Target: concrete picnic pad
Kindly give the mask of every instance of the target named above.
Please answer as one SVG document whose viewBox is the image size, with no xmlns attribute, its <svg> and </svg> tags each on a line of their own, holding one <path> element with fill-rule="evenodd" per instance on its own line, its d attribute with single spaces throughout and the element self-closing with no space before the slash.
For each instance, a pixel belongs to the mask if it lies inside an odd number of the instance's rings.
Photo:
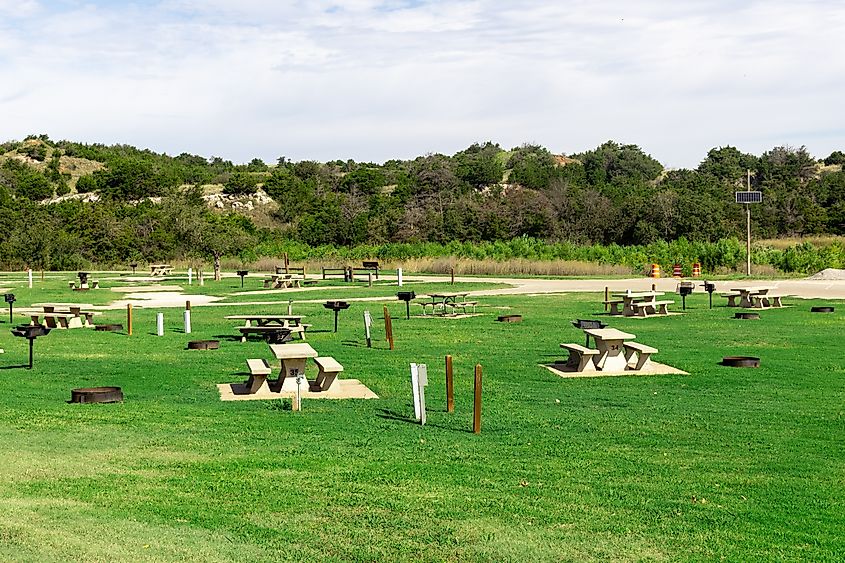
<svg viewBox="0 0 845 563">
<path fill-rule="evenodd" d="M 685 375 L 689 375 L 688 373 L 668 365 L 659 363 L 651 360 L 641 370 L 608 371 L 597 371 L 579 372 L 572 368 L 567 367 L 563 364 L 543 364 L 548 370 L 562 378 L 606 377 L 623 376 L 660 375 L 670 374 Z"/>
<path fill-rule="evenodd" d="M 281 392 L 273 392 L 265 387 L 256 393 L 249 393 L 245 383 L 229 383 L 217 385 L 221 401 L 260 400 L 268 400 L 284 398 L 294 398 L 296 394 L 296 382 L 294 378 L 289 377 L 284 380 Z M 327 391 L 311 392 L 307 383 L 303 382 L 301 389 L 301 399 L 379 399 L 377 395 L 357 379 L 337 379 Z"/>
</svg>

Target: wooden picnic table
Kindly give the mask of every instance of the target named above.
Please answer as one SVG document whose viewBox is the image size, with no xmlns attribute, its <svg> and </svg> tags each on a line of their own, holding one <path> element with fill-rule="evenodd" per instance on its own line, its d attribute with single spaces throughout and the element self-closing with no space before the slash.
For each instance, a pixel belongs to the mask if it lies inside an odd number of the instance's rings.
<svg viewBox="0 0 845 563">
<path fill-rule="evenodd" d="M 164 276 L 172 274 L 173 267 L 167 264 L 150 264 L 151 276 Z"/>
<path fill-rule="evenodd" d="M 280 391 L 286 377 L 290 377 L 295 378 L 299 376 L 305 377 L 305 366 L 308 358 L 314 358 L 318 357 L 318 353 L 307 343 L 301 343 L 291 344 L 271 344 L 270 348 L 275 358 L 281 361 L 281 370 L 276 385 Z"/>
<path fill-rule="evenodd" d="M 731 291 L 740 293 L 740 307 L 750 308 L 754 307 L 754 296 L 760 296 L 765 295 L 770 291 L 776 288 L 773 286 L 750 286 L 752 287 L 735 288 L 731 288 Z"/>
<path fill-rule="evenodd" d="M 624 355 L 624 341 L 629 340 L 634 340 L 637 336 L 612 328 L 605 328 L 603 329 L 584 329 L 585 333 L 593 337 L 597 348 L 599 351 L 599 356 L 595 361 L 595 365 L 603 371 L 613 372 L 616 371 L 624 371 L 627 365 L 627 361 Z"/>
</svg>

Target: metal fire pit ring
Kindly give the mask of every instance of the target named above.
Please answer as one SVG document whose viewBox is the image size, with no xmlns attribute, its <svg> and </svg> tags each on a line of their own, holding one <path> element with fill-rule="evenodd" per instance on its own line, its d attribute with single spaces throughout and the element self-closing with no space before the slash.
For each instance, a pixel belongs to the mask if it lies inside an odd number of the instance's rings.
<svg viewBox="0 0 845 563">
<path fill-rule="evenodd" d="M 760 357 L 742 356 L 730 356 L 723 358 L 722 363 L 723 366 L 734 367 L 743 367 L 756 368 L 760 367 Z"/>
<path fill-rule="evenodd" d="M 97 331 L 123 331 L 123 324 L 101 324 L 99 325 L 95 325 L 94 330 Z"/>
<path fill-rule="evenodd" d="M 198 340 L 196 341 L 189 341 L 186 347 L 190 350 L 214 350 L 219 349 L 220 340 Z"/>
<path fill-rule="evenodd" d="M 735 319 L 752 320 L 758 320 L 761 318 L 759 313 L 747 312 L 739 312 L 735 314 Z"/>
<path fill-rule="evenodd" d="M 836 309 L 832 306 L 815 306 L 811 308 L 811 312 L 816 313 L 833 313 Z"/>
<path fill-rule="evenodd" d="M 502 322 L 511 323 L 522 322 L 523 318 L 522 315 L 514 314 L 507 315 L 498 316 L 497 321 Z"/>
<path fill-rule="evenodd" d="M 123 402 L 123 394 L 120 387 L 115 387 L 107 386 L 105 387 L 83 388 L 73 389 L 71 393 L 71 403 L 102 403 Z"/>
</svg>

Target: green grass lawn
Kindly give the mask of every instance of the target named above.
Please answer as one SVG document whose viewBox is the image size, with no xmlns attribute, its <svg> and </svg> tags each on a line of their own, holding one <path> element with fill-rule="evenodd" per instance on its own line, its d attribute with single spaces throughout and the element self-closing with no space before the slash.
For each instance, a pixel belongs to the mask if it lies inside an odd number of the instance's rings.
<svg viewBox="0 0 845 563">
<path fill-rule="evenodd" d="M 599 294 L 479 297 L 481 316 L 462 319 L 404 317 L 404 303 L 395 301 L 395 285 L 296 293 L 297 299 L 383 295 L 394 319 L 395 351 L 383 340 L 382 302 L 356 302 L 340 315 L 339 333 L 331 333 L 333 314 L 319 304 L 297 303 L 293 309 L 313 325 L 307 342 L 344 365 L 343 377 L 358 378 L 382 398 L 368 401 L 303 401 L 303 412 L 291 412 L 283 401 L 219 402 L 216 383 L 244 381 L 246 358 L 273 358 L 263 341 L 236 342 L 235 324 L 222 316 L 273 308 L 234 304 L 193 309 L 193 334 L 182 333 L 180 309 L 165 309 L 166 336 L 155 337 L 155 309 L 135 309 L 134 336 L 81 329 L 53 332 L 35 342 L 35 370 L 26 370 L 27 343 L 11 336 L 6 315 L 0 335 L 0 471 L 0 559 L 34 561 L 99 560 L 491 560 L 803 560 L 833 561 L 845 554 L 845 368 L 843 302 L 832 315 L 809 313 L 813 301 L 786 300 L 793 307 L 762 312 L 762 321 L 733 321 L 734 308 L 707 308 L 705 295 L 687 298 L 688 314 L 647 320 L 612 318 L 610 324 L 661 350 L 654 358 L 691 374 L 561 380 L 537 364 L 564 357 L 559 342 L 583 342 L 583 333 L 569 324 L 574 318 L 599 318 Z M 21 275 L 0 277 L 0 286 L 13 287 L 21 307 L 39 301 L 103 303 L 123 296 L 104 290 L 75 294 L 67 290 L 66 276 L 49 277 L 32 290 L 21 287 Z M 414 425 L 408 363 L 429 364 L 428 425 Z M 107 405 L 68 404 L 72 387 L 121 385 L 126 401 Z M 475 363 L 484 366 L 482 434 L 471 433 L 472 373 Z M 456 413 L 445 413 L 444 355 L 454 356 Z M 733 369 L 718 365 L 723 355 L 760 355 L 761 369 Z M 220 338 L 220 351 L 185 351 L 188 339 Z M 374 314 L 374 348 L 364 345 L 362 314 L 366 307 Z M 239 278 L 201 288 L 215 295 L 241 290 Z M 507 311 L 524 315 L 523 324 L 496 323 L 494 318 Z M 96 322 L 126 322 L 123 310 L 100 315 Z M 257 300 L 277 300 L 285 310 L 289 293 L 262 295 Z M 427 283 L 424 291 L 453 287 Z"/>
</svg>

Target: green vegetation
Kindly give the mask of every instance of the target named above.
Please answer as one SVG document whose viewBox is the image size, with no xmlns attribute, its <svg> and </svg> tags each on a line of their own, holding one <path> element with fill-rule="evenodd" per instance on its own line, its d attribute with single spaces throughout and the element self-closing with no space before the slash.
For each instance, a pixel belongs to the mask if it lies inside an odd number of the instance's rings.
<svg viewBox="0 0 845 563">
<path fill-rule="evenodd" d="M 356 302 L 340 316 L 340 332 L 330 333 L 332 314 L 317 303 L 295 303 L 294 310 L 314 325 L 307 342 L 345 365 L 345 377 L 360 379 L 382 398 L 371 401 L 305 401 L 302 413 L 291 412 L 283 402 L 219 402 L 216 383 L 243 381 L 246 358 L 272 358 L 263 341 L 234 342 L 234 324 L 222 318 L 229 313 L 285 310 L 288 297 L 311 299 L 310 291 L 255 295 L 277 305 L 193 307 L 193 335 L 181 334 L 181 309 L 165 310 L 167 335 L 153 337 L 156 308 L 135 309 L 135 335 L 84 330 L 56 331 L 36 342 L 35 370 L 14 368 L 27 360 L 25 343 L 0 330 L 0 374 L 0 556 L 5 560 L 206 560 L 712 560 L 836 560 L 845 550 L 840 497 L 845 437 L 840 302 L 834 315 L 810 315 L 811 302 L 798 301 L 790 308 L 763 312 L 763 321 L 731 321 L 734 310 L 706 307 L 706 295 L 688 298 L 688 314 L 648 320 L 613 319 L 611 324 L 660 349 L 657 360 L 688 371 L 690 375 L 562 380 L 538 365 L 562 357 L 557 343 L 584 339 L 567 321 L 600 314 L 599 295 L 480 296 L 482 316 L 463 319 L 404 318 L 404 304 L 395 300 L 394 287 L 355 288 L 355 295 L 383 296 L 393 315 L 397 349 L 388 351 L 380 323 L 382 302 Z M 28 291 L 19 274 L 0 276 L 0 285 L 14 288 L 19 304 L 69 299 L 63 275 L 51 276 Z M 428 426 L 413 424 L 408 362 L 429 364 Z M 121 385 L 127 400 L 120 405 L 67 405 L 72 387 Z M 472 368 L 477 362 L 484 366 L 482 434 L 471 434 Z M 456 413 L 446 414 L 442 356 L 452 353 L 456 372 Z M 762 367 L 756 371 L 721 367 L 718 360 L 733 353 L 762 356 Z M 237 277 L 191 289 L 221 296 L 241 291 Z M 374 349 L 365 348 L 361 317 L 364 307 L 375 313 Z M 185 351 L 187 339 L 220 338 L 220 351 Z M 505 311 L 523 314 L 522 324 L 498 324 L 492 319 Z M 103 290 L 84 293 L 85 302 L 120 295 Z M 125 322 L 123 310 L 98 317 L 99 322 Z M 97 274 L 105 288 L 119 283 Z M 333 297 L 347 296 L 338 286 Z"/>
<path fill-rule="evenodd" d="M 244 165 L 184 153 L 174 157 L 124 145 L 109 146 L 52 140 L 43 135 L 0 144 L 0 259 L 6 268 L 35 267 L 70 269 L 92 264 L 107 266 L 134 260 L 190 260 L 234 256 L 246 261 L 279 254 L 280 249 L 295 244 L 313 249 L 309 254 L 359 254 L 362 248 L 386 249 L 380 255 L 449 256 L 448 248 L 459 247 L 459 255 L 489 255 L 488 248 L 528 248 L 529 254 L 504 252 L 524 259 L 536 254 L 629 266 L 637 272 L 653 261 L 664 265 L 699 260 L 707 267 L 731 269 L 744 262 L 744 252 L 734 241 L 745 237 L 743 206 L 734 204 L 733 192 L 750 187 L 764 192 L 763 203 L 754 207 L 754 238 L 795 237 L 845 233 L 845 179 L 839 150 L 820 162 L 802 148 L 776 147 L 756 157 L 729 146 L 711 149 L 696 170 L 668 170 L 638 147 L 609 141 L 594 150 L 563 157 L 533 144 L 506 150 L 493 142 L 476 143 L 452 156 L 434 154 L 379 164 L 348 160 L 292 162 L 281 156 L 273 167 L 256 158 Z M 817 250 L 797 247 L 788 256 L 772 249 L 758 248 L 753 259 L 792 272 L 842 265 L 842 245 L 811 256 Z M 220 192 L 240 199 L 218 209 L 202 199 L 207 191 Z M 42 200 L 75 191 L 97 201 L 58 201 L 42 206 Z M 243 203 L 260 188 L 275 201 L 272 205 Z"/>
</svg>

